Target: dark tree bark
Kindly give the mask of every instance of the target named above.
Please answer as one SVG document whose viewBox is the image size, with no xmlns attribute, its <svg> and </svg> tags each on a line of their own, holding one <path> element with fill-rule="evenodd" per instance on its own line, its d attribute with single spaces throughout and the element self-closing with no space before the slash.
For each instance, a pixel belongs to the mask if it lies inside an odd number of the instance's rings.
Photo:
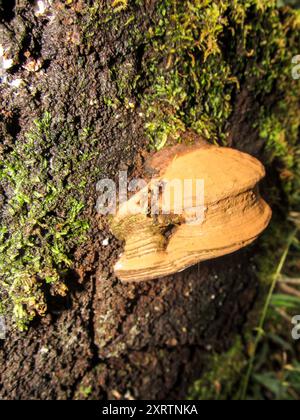
<svg viewBox="0 0 300 420">
<path fill-rule="evenodd" d="M 83 1 L 74 1 L 68 6 L 56 0 L 49 14 L 43 17 L 35 16 L 36 5 L 29 1 L 20 1 L 16 7 L 14 3 L 2 3 L 1 43 L 8 46 L 11 54 L 16 58 L 13 68 L 8 70 L 9 80 L 22 79 L 24 83 L 17 89 L 6 83 L 1 83 L 1 152 L 4 158 L 31 129 L 34 120 L 49 111 L 54 119 L 51 128 L 54 140 L 48 155 L 54 157 L 59 153 L 70 156 L 70 162 L 81 152 L 93 157 L 88 165 L 78 168 L 71 162 L 66 183 L 80 183 L 83 171 L 91 171 L 84 191 L 85 205 L 84 214 L 91 226 L 86 240 L 73 248 L 73 267 L 64 278 L 70 290 L 66 298 L 47 296 L 48 308 L 46 316 L 34 318 L 26 332 L 21 332 L 11 327 L 8 315 L 6 319 L 9 329 L 6 340 L 0 343 L 0 398 L 5 399 L 25 399 L 124 398 L 147 399 L 186 398 L 189 388 L 205 371 L 211 354 L 228 350 L 239 336 L 256 301 L 259 288 L 257 269 L 254 260 L 257 250 L 256 244 L 235 254 L 199 265 L 170 277 L 146 283 L 123 284 L 113 276 L 113 266 L 123 246 L 110 233 L 105 220 L 97 216 L 95 208 L 96 195 L 95 184 L 100 177 L 116 178 L 119 170 L 128 170 L 131 175 L 139 173 L 149 143 L 144 130 L 145 122 L 139 109 L 140 98 L 149 87 L 141 84 L 122 105 L 108 103 L 118 90 L 121 82 L 114 75 L 114 68 L 123 68 L 130 73 L 130 80 L 146 75 L 147 54 L 143 37 L 133 37 L 134 30 L 145 34 L 156 19 L 158 1 L 132 2 L 118 27 L 91 19 L 93 5 Z M 227 123 L 231 146 L 250 153 L 264 160 L 264 143 L 257 130 L 253 128 L 253 118 L 259 106 L 255 95 L 256 79 L 246 80 L 246 73 L 240 91 L 233 97 L 233 111 Z M 74 140 L 86 126 L 90 128 L 89 134 L 80 151 Z M 260 99 L 271 106 L 276 100 L 276 93 Z M 2 187 L 1 207 L 10 194 Z M 132 15 L 135 19 L 134 27 L 127 23 Z M 99 1 L 99 9 L 107 7 L 106 2 Z M 136 103 L 134 111 L 127 101 Z M 102 244 L 107 237 L 109 241 L 108 247 Z M 98 175 L 91 167 L 100 169 Z M 29 65 L 37 66 L 32 72 Z M 63 131 L 68 126 L 69 135 Z"/>
</svg>

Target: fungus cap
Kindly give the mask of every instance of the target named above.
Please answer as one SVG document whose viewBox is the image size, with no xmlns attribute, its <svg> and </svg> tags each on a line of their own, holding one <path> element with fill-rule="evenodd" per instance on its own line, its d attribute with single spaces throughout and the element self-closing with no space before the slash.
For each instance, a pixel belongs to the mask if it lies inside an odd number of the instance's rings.
<svg viewBox="0 0 300 420">
<path fill-rule="evenodd" d="M 267 226 L 271 217 L 271 209 L 261 197 L 258 190 L 258 183 L 265 175 L 265 169 L 258 160 L 249 155 L 233 149 L 208 145 L 206 142 L 191 146 L 174 146 L 157 153 L 147 162 L 146 169 L 153 177 L 149 182 L 147 187 L 137 193 L 121 206 L 111 225 L 112 231 L 116 236 L 125 241 L 124 253 L 120 257 L 115 267 L 116 276 L 124 281 L 146 281 L 179 272 L 199 262 L 229 254 L 253 242 Z M 143 197 L 147 197 L 148 192 L 160 181 L 169 189 L 168 204 L 160 195 L 159 200 L 159 215 L 139 214 L 136 210 Z M 202 223 L 191 223 L 191 214 L 198 210 L 199 199 L 196 184 L 200 179 L 204 184 L 204 195 L 202 203 L 204 217 Z M 183 195 L 171 187 L 175 179 L 177 183 L 188 181 L 192 182 L 189 199 L 192 204 L 191 210 L 185 208 Z M 178 215 L 177 208 L 184 208 Z"/>
</svg>

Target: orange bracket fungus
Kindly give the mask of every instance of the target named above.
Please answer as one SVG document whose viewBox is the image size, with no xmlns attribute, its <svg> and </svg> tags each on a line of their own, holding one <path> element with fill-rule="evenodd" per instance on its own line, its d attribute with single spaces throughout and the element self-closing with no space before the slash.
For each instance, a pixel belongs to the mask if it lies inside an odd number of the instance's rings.
<svg viewBox="0 0 300 420">
<path fill-rule="evenodd" d="M 194 146 L 179 145 L 165 149 L 153 155 L 146 164 L 146 171 L 151 177 L 143 188 L 121 205 L 111 223 L 111 228 L 116 237 L 125 241 L 124 251 L 115 266 L 115 273 L 121 281 L 144 281 L 162 277 L 181 271 L 197 263 L 231 253 L 253 242 L 267 226 L 271 217 L 271 209 L 261 197 L 258 188 L 258 183 L 265 175 L 265 169 L 257 159 L 234 149 L 214 146 L 201 141 Z"/>
</svg>

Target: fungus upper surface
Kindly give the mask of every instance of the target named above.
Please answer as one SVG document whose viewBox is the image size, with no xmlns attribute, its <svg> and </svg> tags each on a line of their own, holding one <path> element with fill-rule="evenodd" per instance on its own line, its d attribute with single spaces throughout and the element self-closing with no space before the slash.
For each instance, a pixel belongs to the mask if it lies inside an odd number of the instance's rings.
<svg viewBox="0 0 300 420">
<path fill-rule="evenodd" d="M 156 153 L 147 164 L 147 170 L 155 175 L 149 182 L 147 187 L 137 193 L 121 206 L 111 225 L 114 234 L 125 241 L 124 251 L 115 267 L 116 276 L 125 281 L 145 281 L 172 274 L 204 260 L 215 258 L 238 250 L 254 241 L 267 226 L 271 217 L 271 210 L 259 194 L 258 183 L 265 175 L 265 169 L 259 161 L 251 156 L 233 149 L 201 144 L 193 146 L 175 146 Z M 169 187 L 168 204 L 163 196 L 159 198 L 159 214 L 152 215 L 137 212 L 138 205 L 160 180 L 165 187 Z M 198 192 L 196 182 L 203 180 L 204 190 L 203 205 L 204 217 L 201 222 L 191 223 L 191 218 L 199 205 Z M 192 186 L 189 199 L 192 204 L 191 210 L 184 207 L 184 195 L 174 188 L 174 181 L 183 188 L 185 180 L 190 180 Z M 179 215 L 178 208 L 183 209 Z"/>
</svg>

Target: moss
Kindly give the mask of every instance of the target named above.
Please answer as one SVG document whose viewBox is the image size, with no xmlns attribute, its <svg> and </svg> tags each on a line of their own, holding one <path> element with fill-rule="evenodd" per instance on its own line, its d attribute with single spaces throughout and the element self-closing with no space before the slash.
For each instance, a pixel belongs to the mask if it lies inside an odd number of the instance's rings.
<svg viewBox="0 0 300 420">
<path fill-rule="evenodd" d="M 52 133 L 51 123 L 52 119 L 50 113 L 45 113 L 41 119 L 34 122 L 34 127 L 25 137 L 18 140 L 13 150 L 0 162 L 0 181 L 5 190 L 10 192 L 3 211 L 3 219 L 0 231 L 0 272 L 2 296 L 2 306 L 12 308 L 17 325 L 22 329 L 26 328 L 27 324 L 36 314 L 42 315 L 46 312 L 45 283 L 53 294 L 65 295 L 67 289 L 63 280 L 72 266 L 71 253 L 75 243 L 84 240 L 88 225 L 82 216 L 83 205 L 82 196 L 86 182 L 83 178 L 80 184 L 65 184 L 72 163 L 78 166 L 88 158 L 83 154 L 76 160 L 65 154 L 62 141 L 62 150 L 57 150 L 54 156 L 51 151 L 55 144 L 55 139 Z M 81 135 L 79 142 L 85 142 L 89 130 L 85 130 Z M 66 131 L 65 136 L 70 141 Z"/>
<path fill-rule="evenodd" d="M 298 47 L 300 40 L 299 32 L 300 26 L 300 15 L 299 11 L 285 9 L 281 16 L 279 14 L 274 21 L 272 29 L 273 43 L 274 54 L 270 57 L 264 70 L 267 75 L 265 78 L 266 82 L 265 86 L 261 88 L 257 95 L 269 94 L 275 92 L 277 100 L 271 107 L 262 106 L 257 120 L 260 136 L 265 142 L 269 165 L 275 162 L 283 190 L 285 195 L 284 200 L 288 205 L 288 210 L 299 206 L 300 202 L 299 190 L 300 184 L 300 162 L 299 157 L 300 153 L 299 140 L 300 118 L 300 100 L 299 81 L 292 79 L 292 59 L 298 52 Z"/>
<path fill-rule="evenodd" d="M 246 359 L 243 355 L 243 346 L 240 339 L 237 339 L 235 344 L 232 347 L 229 352 L 220 355 L 216 354 L 210 357 L 207 368 L 201 379 L 196 381 L 189 390 L 188 399 L 197 400 L 222 400 L 233 399 L 235 387 L 239 381 L 240 375 L 246 364 Z"/>
<path fill-rule="evenodd" d="M 228 120 L 232 110 L 232 96 L 238 85 L 238 81 L 232 73 L 230 66 L 221 50 L 221 39 L 230 21 L 225 17 L 228 6 L 227 2 L 199 1 L 180 2 L 172 0 L 158 2 L 158 18 L 147 34 L 151 58 L 147 65 L 150 88 L 148 94 L 143 97 L 142 102 L 148 121 L 146 128 L 152 146 L 157 149 L 163 148 L 168 139 L 180 139 L 180 134 L 188 128 L 193 129 L 199 134 L 213 141 L 221 141 L 225 139 L 224 123 Z"/>
<path fill-rule="evenodd" d="M 115 13 L 121 12 L 122 10 L 126 10 L 128 6 L 128 0 L 114 0 L 112 4 L 112 8 L 113 8 Z"/>
<path fill-rule="evenodd" d="M 294 34 L 288 41 L 287 33 L 296 20 L 296 11 L 288 11 L 284 21 L 275 1 L 265 2 L 258 0 L 241 1 L 237 0 L 220 1 L 206 0 L 196 0 L 185 2 L 174 0 L 158 1 L 157 18 L 147 35 L 147 47 L 150 58 L 145 65 L 149 89 L 141 101 L 147 117 L 146 131 L 149 137 L 151 146 L 156 149 L 164 147 L 168 140 L 180 140 L 181 133 L 188 129 L 192 129 L 212 142 L 226 143 L 229 118 L 232 114 L 234 100 L 242 84 L 255 78 L 256 97 L 270 93 L 278 77 L 290 80 L 289 72 L 292 54 L 297 45 Z"/>
<path fill-rule="evenodd" d="M 93 388 L 90 386 L 86 386 L 88 387 L 81 386 L 83 387 L 80 387 L 78 395 L 77 394 L 77 399 L 87 399 L 93 392 Z"/>
</svg>

